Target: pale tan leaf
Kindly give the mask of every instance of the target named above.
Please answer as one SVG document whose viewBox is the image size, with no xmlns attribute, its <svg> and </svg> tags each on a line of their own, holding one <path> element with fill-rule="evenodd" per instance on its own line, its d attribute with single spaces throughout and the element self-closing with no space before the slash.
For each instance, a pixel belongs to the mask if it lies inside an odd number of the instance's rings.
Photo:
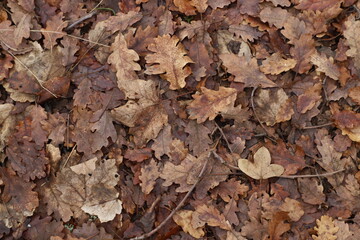
<svg viewBox="0 0 360 240">
<path fill-rule="evenodd" d="M 91 173 L 95 170 L 95 166 L 97 159 L 96 157 L 85 162 L 75 165 L 69 168 L 72 170 L 72 171 L 78 174 L 82 174 L 85 175 Z"/>
<path fill-rule="evenodd" d="M 175 36 L 163 35 L 165 36 L 158 36 L 155 40 L 154 38 L 154 43 L 149 45 L 148 49 L 154 53 L 146 56 L 145 59 L 147 63 L 147 68 L 145 72 L 147 74 L 161 74 L 162 78 L 170 82 L 170 89 L 174 90 L 182 88 L 186 86 L 185 78 L 189 76 L 191 72 L 190 66 L 185 66 L 189 63 L 193 63 L 190 57 L 186 56 L 187 53 L 183 45 L 179 43 L 179 39 Z"/>
<path fill-rule="evenodd" d="M 297 61 L 294 59 L 286 59 L 282 58 L 280 53 L 276 52 L 262 62 L 262 66 L 261 64 L 260 69 L 263 73 L 268 74 L 277 75 L 283 72 L 287 71 L 291 69 L 296 66 Z"/>
<path fill-rule="evenodd" d="M 126 88 L 126 82 L 137 79 L 137 75 L 135 71 L 141 70 L 140 65 L 136 62 L 140 59 L 138 54 L 132 49 L 128 49 L 127 44 L 123 35 L 119 33 L 119 35 L 115 37 L 115 40 L 110 49 L 112 52 L 108 58 L 108 63 L 113 65 L 116 70 L 116 75 L 118 80 L 118 84 L 120 89 Z"/>
<path fill-rule="evenodd" d="M 173 219 L 175 222 L 177 224 L 182 227 L 182 228 L 184 232 L 188 233 L 195 238 L 200 238 L 204 236 L 205 235 L 204 228 L 205 227 L 201 227 L 195 228 L 191 223 L 192 219 L 192 215 L 194 211 L 188 210 L 180 210 L 174 214 Z"/>
<path fill-rule="evenodd" d="M 223 65 L 227 68 L 227 71 L 235 76 L 234 82 L 241 82 L 245 84 L 245 87 L 264 87 L 262 88 L 269 87 L 276 87 L 276 84 L 269 79 L 260 71 L 257 63 L 257 59 L 251 58 L 249 62 L 245 56 L 240 57 L 234 54 L 222 54 L 218 57 L 223 61 Z"/>
<path fill-rule="evenodd" d="M 263 147 L 261 147 L 254 155 L 254 161 L 253 163 L 246 159 L 239 159 L 238 162 L 238 167 L 247 175 L 254 179 L 260 180 L 261 179 L 266 179 L 279 176 L 284 172 L 284 168 L 280 165 L 276 164 L 271 164 L 271 158 L 270 153 L 267 148 Z"/>
<path fill-rule="evenodd" d="M 317 233 L 317 237 L 316 235 L 313 235 L 311 236 L 315 239 L 313 240 L 336 240 L 337 238 L 335 234 L 338 232 L 339 229 L 340 228 L 335 225 L 333 220 L 330 216 L 324 215 L 325 216 L 321 216 L 320 220 L 318 219 L 316 220 L 317 226 L 318 227 L 314 227 L 314 229 Z"/>
<path fill-rule="evenodd" d="M 202 87 L 202 94 L 198 93 L 193 96 L 194 100 L 188 105 L 187 109 L 189 113 L 189 119 L 196 119 L 198 123 L 205 122 L 208 117 L 212 121 L 217 115 L 223 111 L 225 112 L 229 109 L 232 108 L 236 99 L 237 93 L 236 89 L 223 87 L 219 87 L 219 91 L 212 90 Z"/>
<path fill-rule="evenodd" d="M 334 61 L 332 57 L 330 57 L 328 58 L 324 53 L 320 53 L 316 52 L 311 56 L 311 61 L 316 67 L 317 65 L 317 70 L 324 73 L 329 77 L 335 80 L 339 80 L 340 74 L 339 68 L 334 63 Z"/>
</svg>

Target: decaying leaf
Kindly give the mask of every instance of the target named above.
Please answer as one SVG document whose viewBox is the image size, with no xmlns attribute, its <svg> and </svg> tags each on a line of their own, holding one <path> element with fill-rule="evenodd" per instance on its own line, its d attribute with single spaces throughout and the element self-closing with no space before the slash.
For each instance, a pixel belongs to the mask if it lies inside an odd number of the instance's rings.
<svg viewBox="0 0 360 240">
<path fill-rule="evenodd" d="M 194 212 L 195 211 L 185 210 L 181 210 L 177 212 L 176 212 L 174 216 L 173 217 L 174 221 L 180 226 L 181 226 L 183 230 L 187 233 L 188 233 L 195 238 L 199 238 L 205 236 L 204 227 L 202 227 L 194 228 L 191 223 L 192 219 L 192 215 Z"/>
<path fill-rule="evenodd" d="M 190 116 L 188 117 L 191 119 L 197 119 L 197 122 L 200 123 L 205 122 L 208 117 L 212 121 L 217 115 L 223 111 L 227 111 L 229 108 L 233 107 L 236 97 L 237 93 L 236 89 L 230 88 L 220 87 L 218 91 L 211 90 L 204 87 L 201 87 L 202 94 L 198 93 L 193 95 L 194 101 L 191 102 L 187 108 Z"/>
<path fill-rule="evenodd" d="M 279 53 L 274 53 L 264 61 L 263 61 L 261 67 L 260 65 L 260 69 L 263 73 L 268 74 L 276 75 L 289 70 L 296 66 L 296 60 L 294 59 L 283 59 Z"/>
<path fill-rule="evenodd" d="M 314 227 L 314 230 L 317 231 L 317 237 L 316 235 L 312 235 L 312 236 L 314 239 L 315 240 L 320 240 L 324 239 L 331 240 L 336 240 L 337 238 L 335 234 L 338 232 L 339 228 L 340 227 L 335 226 L 334 222 L 332 218 L 326 215 L 324 215 L 320 217 L 322 218 L 316 220 L 317 226 L 318 227 Z"/>
<path fill-rule="evenodd" d="M 126 94 L 128 101 L 125 105 L 116 108 L 111 112 L 115 120 L 116 120 L 131 128 L 131 132 L 135 137 L 135 141 L 138 146 L 142 146 L 150 140 L 156 138 L 163 126 L 167 124 L 168 116 L 165 110 L 162 106 L 159 100 L 155 84 L 153 81 L 146 81 L 138 79 L 128 82 L 125 94 Z"/>
<path fill-rule="evenodd" d="M 103 160 L 97 163 L 95 169 L 92 167 L 94 159 L 90 159 L 90 163 L 85 162 L 73 167 L 75 171 L 68 169 L 64 169 L 57 178 L 55 186 L 61 193 L 59 200 L 65 204 L 69 205 L 73 210 L 75 206 L 77 209 L 81 209 L 87 213 L 98 216 L 101 222 L 107 222 L 112 220 L 116 215 L 121 213 L 122 209 L 122 202 L 118 199 L 119 193 L 114 187 L 117 183 L 117 170 L 114 159 Z"/>
<path fill-rule="evenodd" d="M 337 66 L 333 63 L 333 59 L 332 57 L 328 58 L 326 56 L 324 53 L 320 53 L 322 54 L 315 52 L 311 57 L 311 62 L 318 67 L 317 71 L 323 72 L 329 77 L 335 80 L 338 80 L 340 75 L 340 72 Z"/>
<path fill-rule="evenodd" d="M 163 35 L 165 36 L 160 36 L 154 39 L 154 43 L 149 45 L 148 49 L 154 53 L 146 56 L 145 58 L 148 65 L 145 74 L 160 74 L 166 80 L 170 82 L 170 89 L 174 89 L 173 90 L 182 88 L 186 86 L 185 78 L 190 75 L 191 71 L 190 67 L 185 65 L 193 62 L 187 55 L 186 51 L 181 43 L 179 43 L 179 39 L 175 36 L 171 37 L 168 35 Z"/>
<path fill-rule="evenodd" d="M 160 175 L 158 164 L 156 163 L 154 159 L 151 159 L 150 163 L 141 168 L 141 176 L 140 174 L 139 178 L 141 181 L 140 185 L 142 189 L 142 190 L 145 194 L 149 194 L 153 189 L 157 179 Z"/>
<path fill-rule="evenodd" d="M 250 62 L 244 56 L 240 57 L 236 55 L 232 54 L 222 54 L 219 56 L 223 62 L 224 66 L 226 67 L 228 72 L 235 76 L 234 82 L 241 82 L 245 84 L 245 87 L 276 87 L 276 84 L 269 79 L 261 72 L 260 73 L 259 67 L 255 58 L 251 58 Z"/>
<path fill-rule="evenodd" d="M 254 98 L 255 110 L 260 120 L 261 121 L 265 122 L 268 126 L 272 126 L 277 123 L 286 121 L 290 120 L 295 111 L 292 108 L 292 104 L 290 100 L 285 92 L 282 88 L 274 88 L 272 89 L 259 89 L 255 94 Z"/>
<path fill-rule="evenodd" d="M 249 160 L 240 158 L 239 160 L 238 158 L 238 166 L 245 174 L 254 179 L 260 180 L 261 179 L 266 179 L 279 176 L 284 172 L 284 168 L 280 165 L 276 164 L 271 164 L 271 158 L 270 153 L 267 148 L 263 147 L 260 147 L 254 155 L 254 162 L 250 162 Z"/>
</svg>

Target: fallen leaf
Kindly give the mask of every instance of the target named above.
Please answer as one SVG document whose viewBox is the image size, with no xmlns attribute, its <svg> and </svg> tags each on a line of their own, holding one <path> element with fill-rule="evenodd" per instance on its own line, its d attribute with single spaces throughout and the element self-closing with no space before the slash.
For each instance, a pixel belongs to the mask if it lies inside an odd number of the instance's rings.
<svg viewBox="0 0 360 240">
<path fill-rule="evenodd" d="M 312 236 L 314 239 L 315 240 L 320 240 L 324 239 L 331 240 L 336 240 L 337 238 L 335 234 L 338 232 L 339 228 L 340 227 L 335 226 L 334 222 L 332 218 L 326 215 L 324 215 L 320 217 L 322 218 L 316 220 L 317 226 L 313 228 L 317 233 L 317 237 L 316 235 L 312 235 Z"/>
<path fill-rule="evenodd" d="M 276 164 L 271 164 L 271 158 L 270 153 L 267 148 L 263 147 L 260 147 L 254 155 L 254 161 L 253 163 L 246 159 L 241 159 L 243 158 L 238 159 L 238 166 L 245 174 L 254 179 L 260 180 L 261 179 L 266 179 L 279 176 L 284 172 L 284 168 L 280 165 Z"/>
<path fill-rule="evenodd" d="M 203 204 L 201 205 L 196 207 L 195 212 L 193 213 L 193 217 L 195 213 L 196 214 L 196 218 L 198 218 L 210 226 L 217 226 L 224 230 L 228 230 L 232 229 L 230 224 L 220 212 L 218 209 L 211 205 L 207 205 Z"/>
<path fill-rule="evenodd" d="M 183 231 L 190 234 L 192 237 L 196 238 L 200 238 L 204 236 L 204 234 L 205 236 L 204 227 L 202 227 L 194 228 L 191 223 L 192 219 L 192 215 L 194 211 L 188 210 L 180 210 L 174 214 L 173 219 L 176 223 L 177 224 L 182 227 Z"/>
<path fill-rule="evenodd" d="M 156 183 L 157 178 L 160 176 L 159 167 L 155 160 L 153 159 L 151 159 L 150 163 L 146 165 L 141 168 L 141 174 L 139 177 L 139 178 L 141 181 L 140 185 L 142 189 L 142 190 L 146 195 L 150 193 L 153 189 Z"/>
<path fill-rule="evenodd" d="M 347 41 L 346 40 L 346 44 L 350 49 L 346 51 L 346 55 L 354 58 L 355 65 L 359 72 L 360 70 L 360 50 L 359 46 L 360 42 L 358 34 L 359 33 L 360 25 L 359 21 L 356 21 L 354 16 L 353 15 L 348 18 L 348 20 L 344 22 L 346 29 L 343 34 Z"/>
<path fill-rule="evenodd" d="M 324 53 L 320 53 L 316 52 L 311 56 L 311 61 L 316 67 L 317 65 L 317 70 L 324 73 L 329 77 L 335 80 L 339 80 L 340 72 L 338 67 L 334 63 L 334 61 L 332 57 L 330 57 L 328 58 Z"/>
<path fill-rule="evenodd" d="M 240 57 L 234 54 L 222 54 L 218 57 L 223 61 L 223 65 L 227 68 L 227 71 L 235 76 L 234 82 L 241 82 L 245 84 L 245 87 L 264 87 L 262 88 L 271 87 L 276 87 L 276 84 L 269 79 L 261 72 L 260 73 L 259 67 L 255 58 L 251 58 L 249 62 L 245 56 Z"/>
<path fill-rule="evenodd" d="M 324 203 L 326 199 L 326 197 L 324 193 L 324 189 L 323 185 L 313 178 L 300 178 L 297 180 L 299 185 L 299 190 L 301 194 L 301 196 L 304 202 L 314 205 L 319 205 Z"/>
<path fill-rule="evenodd" d="M 292 107 L 292 103 L 285 92 L 282 88 L 274 88 L 270 89 L 260 89 L 256 91 L 254 98 L 255 111 L 260 121 L 265 122 L 267 126 L 272 126 L 278 123 L 290 120 L 294 112 Z"/>
<path fill-rule="evenodd" d="M 181 43 L 178 43 L 179 39 L 175 36 L 163 35 L 165 36 L 159 36 L 154 39 L 154 43 L 149 45 L 148 49 L 154 53 L 146 56 L 145 59 L 147 63 L 146 74 L 162 74 L 161 77 L 170 82 L 170 89 L 174 90 L 182 88 L 186 86 L 185 78 L 191 74 L 191 70 L 189 66 L 185 66 L 189 63 L 192 63 L 192 60 L 188 57 L 185 49 Z"/>
<path fill-rule="evenodd" d="M 294 59 L 286 59 L 282 58 L 280 53 L 275 53 L 262 62 L 262 66 L 261 64 L 260 69 L 263 73 L 268 74 L 277 75 L 283 72 L 285 72 L 291 69 L 296 66 L 296 60 Z"/>
<path fill-rule="evenodd" d="M 217 115 L 223 111 L 226 111 L 233 106 L 236 98 L 237 93 L 236 89 L 223 87 L 220 87 L 218 91 L 212 90 L 202 87 L 202 94 L 198 93 L 193 96 L 194 100 L 188 105 L 187 109 L 190 116 L 188 117 L 191 119 L 196 119 L 198 124 L 206 121 L 206 119 L 213 120 Z"/>
</svg>

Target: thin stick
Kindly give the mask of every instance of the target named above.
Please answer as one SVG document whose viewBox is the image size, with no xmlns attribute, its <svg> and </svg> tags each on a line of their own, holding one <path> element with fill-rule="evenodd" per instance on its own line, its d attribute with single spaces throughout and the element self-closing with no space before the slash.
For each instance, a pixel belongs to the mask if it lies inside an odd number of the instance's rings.
<svg viewBox="0 0 360 240">
<path fill-rule="evenodd" d="M 65 162 L 61 168 L 62 171 L 63 167 L 64 169 L 69 160 L 75 150 L 77 146 L 77 144 L 75 144 L 72 150 L 67 158 Z"/>
<path fill-rule="evenodd" d="M 190 195 L 197 185 L 201 180 L 207 166 L 209 159 L 209 158 L 210 157 L 208 156 L 198 177 L 196 181 L 188 192 L 177 206 L 176 208 L 172 210 L 172 211 L 163 222 L 154 229 L 151 231 L 147 233 L 137 237 L 132 238 L 129 240 L 139 240 L 143 239 L 148 238 L 160 230 L 173 216 L 183 205 L 187 199 Z M 211 152 L 209 152 L 209 155 L 210 155 Z"/>
<path fill-rule="evenodd" d="M 41 88 L 42 88 L 48 92 L 53 96 L 56 98 L 58 97 L 57 95 L 52 92 L 44 86 L 43 87 L 42 80 L 39 79 L 25 64 L 13 54 L 9 51 L 7 51 L 14 59 L 20 63 L 20 65 L 22 65 L 26 70 L 30 72 L 30 74 L 34 76 L 34 77 L 37 81 Z"/>
<path fill-rule="evenodd" d="M 276 143 L 276 140 L 274 140 L 265 127 L 260 120 L 255 110 L 254 99 L 253 101 L 254 95 L 254 94 L 256 90 L 259 87 L 254 87 L 251 94 L 251 98 L 250 100 L 251 102 L 251 106 L 254 113 L 254 115 L 261 126 L 265 131 L 267 135 L 270 140 Z"/>
<path fill-rule="evenodd" d="M 229 148 L 230 152 L 233 153 L 233 151 L 230 145 L 230 144 L 227 139 L 223 131 L 218 124 L 214 121 L 215 124 L 217 129 L 219 130 L 222 136 L 226 143 L 228 148 Z"/>
<path fill-rule="evenodd" d="M 319 128 L 327 126 L 330 126 L 334 124 L 330 122 L 331 123 L 327 123 L 320 125 L 310 126 L 306 126 L 300 129 L 310 129 Z"/>
<path fill-rule="evenodd" d="M 91 41 L 91 40 L 80 37 L 73 35 L 69 34 L 65 34 L 67 36 L 77 39 L 91 43 L 101 46 L 106 47 L 110 47 L 110 46 L 103 44 L 102 44 L 98 42 Z M 32 32 L 37 32 L 50 33 L 59 34 L 63 34 L 65 33 L 63 32 L 54 31 L 40 30 L 29 30 Z"/>
<path fill-rule="evenodd" d="M 330 176 L 344 171 L 346 170 L 344 169 L 340 170 L 339 170 L 327 173 L 320 174 L 316 174 L 312 175 L 311 174 L 305 175 L 301 175 L 285 176 L 279 176 L 279 178 L 295 179 L 298 178 L 305 178 L 322 177 Z"/>
</svg>

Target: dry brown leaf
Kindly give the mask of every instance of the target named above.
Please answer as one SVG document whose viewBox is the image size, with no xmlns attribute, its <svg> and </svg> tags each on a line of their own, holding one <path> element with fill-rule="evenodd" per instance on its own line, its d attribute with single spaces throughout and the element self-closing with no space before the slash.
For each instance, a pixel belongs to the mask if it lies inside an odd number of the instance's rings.
<svg viewBox="0 0 360 240">
<path fill-rule="evenodd" d="M 211 132 L 208 128 L 201 124 L 198 124 L 194 121 L 189 121 L 185 129 L 185 132 L 189 134 L 184 142 L 189 145 L 189 149 L 193 151 L 194 156 L 200 156 L 200 154 L 208 150 L 212 141 L 209 136 Z"/>
<path fill-rule="evenodd" d="M 31 16 L 27 14 L 23 15 L 15 30 L 14 31 L 14 41 L 17 46 L 21 44 L 23 38 L 25 38 L 25 39 L 30 37 L 30 30 L 32 26 L 31 22 Z"/>
<path fill-rule="evenodd" d="M 181 163 L 180 165 L 175 165 L 170 162 L 166 162 L 160 176 L 161 178 L 166 179 L 162 186 L 171 186 L 173 183 L 181 185 L 176 188 L 176 192 L 185 192 L 189 191 L 192 186 L 196 181 L 200 172 L 201 168 L 203 164 L 204 158 L 197 158 L 189 154 Z"/>
<path fill-rule="evenodd" d="M 284 172 L 284 168 L 280 165 L 276 164 L 271 164 L 271 158 L 270 153 L 267 148 L 263 147 L 260 147 L 254 155 L 254 162 L 250 162 L 249 160 L 240 158 L 239 160 L 238 158 L 238 166 L 245 174 L 254 179 L 260 180 L 261 179 L 268 179 L 268 178 L 280 176 Z"/>
<path fill-rule="evenodd" d="M 306 89 L 306 91 L 298 97 L 297 104 L 297 111 L 303 114 L 317 106 L 320 101 L 322 97 L 321 92 L 322 88 L 322 84 L 321 83 L 317 83 L 312 86 Z"/>
<path fill-rule="evenodd" d="M 146 165 L 141 168 L 141 174 L 139 177 L 139 178 L 141 181 L 140 185 L 142 189 L 142 190 L 146 195 L 150 193 L 153 189 L 156 183 L 157 178 L 160 176 L 159 167 L 154 159 L 151 159 L 150 163 Z"/>
<path fill-rule="evenodd" d="M 360 105 L 360 86 L 356 86 L 358 87 L 351 88 L 349 91 L 349 96 L 356 104 Z"/>
<path fill-rule="evenodd" d="M 347 39 L 346 43 L 349 47 L 350 49 L 346 51 L 346 55 L 354 58 L 355 66 L 359 72 L 360 70 L 360 50 L 359 46 L 360 42 L 359 34 L 360 30 L 360 22 L 355 20 L 355 19 L 354 15 L 351 15 L 345 23 L 346 31 L 345 29 L 343 34 L 346 39 Z"/>
<path fill-rule="evenodd" d="M 334 63 L 334 61 L 332 57 L 330 57 L 328 58 L 324 53 L 320 53 L 316 52 L 311 56 L 311 61 L 316 67 L 317 65 L 317 70 L 324 73 L 329 77 L 335 80 L 339 80 L 340 72 L 338 67 Z"/>
<path fill-rule="evenodd" d="M 116 70 L 116 74 L 118 81 L 118 85 L 121 90 L 126 88 L 127 82 L 133 80 L 138 79 L 137 75 L 135 71 L 141 70 L 140 65 L 136 62 L 140 59 L 138 55 L 134 50 L 128 49 L 127 44 L 123 35 L 119 33 L 119 35 L 115 37 L 115 40 L 111 46 L 110 50 L 112 51 L 108 58 L 108 63 L 113 65 Z"/>
<path fill-rule="evenodd" d="M 229 26 L 229 32 L 234 33 L 237 37 L 241 37 L 243 41 L 247 42 L 248 41 L 254 42 L 254 39 L 257 39 L 263 35 L 263 33 L 259 31 L 255 28 L 248 25 L 241 24 L 239 25 L 234 25 L 234 24 Z"/>
<path fill-rule="evenodd" d="M 318 183 L 317 179 L 313 178 L 300 178 L 297 180 L 299 185 L 299 190 L 301 194 L 301 196 L 304 202 L 307 203 L 314 205 L 319 205 L 324 203 L 326 199 L 324 192 L 324 188 L 321 183 Z"/>
<path fill-rule="evenodd" d="M 89 214 L 98 216 L 101 222 L 107 222 L 113 220 L 117 214 L 120 214 L 122 210 L 122 203 L 118 198 L 119 192 L 114 188 L 118 181 L 117 177 L 117 168 L 115 164 L 115 159 L 102 160 L 96 164 L 96 167 L 93 171 L 87 166 L 92 165 L 93 159 L 90 159 L 90 163 L 86 162 L 79 164 L 75 167 L 75 171 L 79 172 L 79 174 L 69 169 L 65 169 L 58 175 L 55 186 L 56 186 L 57 190 L 61 192 L 60 201 L 71 206 L 72 209 L 80 209 Z"/>
<path fill-rule="evenodd" d="M 233 106 L 236 99 L 237 93 L 236 89 L 223 87 L 219 87 L 219 91 L 211 90 L 204 87 L 201 88 L 202 94 L 198 93 L 193 95 L 194 100 L 189 104 L 187 108 L 189 115 L 189 119 L 196 119 L 198 124 L 204 122 L 209 118 L 209 120 L 213 120 L 217 115 L 223 111 L 225 112 Z"/>
<path fill-rule="evenodd" d="M 222 54 L 218 57 L 223 61 L 223 65 L 227 68 L 227 71 L 235 76 L 234 82 L 241 82 L 245 84 L 245 87 L 264 87 L 262 88 L 269 87 L 276 87 L 276 84 L 269 79 L 261 72 L 260 73 L 259 67 L 255 58 L 251 58 L 249 62 L 245 56 L 240 57 L 234 54 Z"/>
<path fill-rule="evenodd" d="M 276 52 L 262 62 L 262 66 L 261 64 L 260 69 L 263 73 L 268 74 L 277 75 L 281 73 L 289 70 L 296 66 L 296 62 L 297 63 L 295 59 L 284 59 L 279 52 Z"/>
<path fill-rule="evenodd" d="M 347 135 L 352 141 L 360 142 L 360 113 L 358 113 L 348 110 L 338 112 L 334 113 L 333 114 L 336 126 L 341 129 L 343 135 Z"/>
<path fill-rule="evenodd" d="M 191 74 L 191 70 L 189 66 L 185 66 L 189 63 L 192 63 L 192 60 L 187 56 L 187 53 L 183 45 L 179 43 L 179 39 L 175 36 L 163 35 L 165 36 L 159 36 L 154 39 L 154 43 L 149 45 L 148 49 L 154 53 L 146 56 L 145 59 L 147 63 L 147 68 L 145 72 L 147 74 L 161 74 L 162 78 L 170 82 L 170 89 L 174 90 L 182 88 L 186 86 L 185 78 Z"/>
<path fill-rule="evenodd" d="M 300 220 L 300 219 L 304 214 L 305 213 L 302 206 L 301 202 L 298 201 L 290 198 L 285 198 L 284 202 L 279 208 L 279 210 L 286 212 L 291 220 L 292 221 L 296 222 Z"/>
<path fill-rule="evenodd" d="M 205 227 L 202 227 L 194 228 L 191 223 L 192 219 L 192 215 L 194 212 L 195 211 L 187 210 L 180 210 L 174 214 L 173 219 L 179 226 L 181 226 L 184 232 L 188 233 L 195 238 L 200 238 L 204 236 L 205 235 L 204 228 Z"/>
<path fill-rule="evenodd" d="M 154 81 L 146 81 L 138 79 L 131 81 L 127 81 L 126 87 L 124 90 L 128 101 L 125 105 L 115 108 L 111 112 L 115 120 L 119 121 L 127 126 L 131 128 L 129 132 L 135 136 L 134 140 L 137 146 L 141 147 L 150 140 L 156 138 L 163 126 L 167 124 L 168 118 L 166 111 L 159 102 L 158 95 Z"/>
<path fill-rule="evenodd" d="M 285 22 L 288 21 L 288 20 L 291 15 L 287 10 L 281 8 L 277 8 L 267 7 L 263 9 L 262 9 L 259 15 L 261 20 L 264 22 L 268 22 L 270 25 L 270 26 L 274 25 L 275 27 L 280 28 L 284 27 Z"/>
<path fill-rule="evenodd" d="M 290 230 L 290 225 L 291 224 L 284 222 L 289 220 L 289 217 L 287 213 L 285 212 L 277 212 L 273 214 L 272 218 L 269 223 L 268 227 L 269 235 L 270 235 L 269 239 L 282 239 L 281 236 L 281 235 Z"/>
<path fill-rule="evenodd" d="M 44 47 L 48 49 L 50 49 L 56 45 L 56 40 L 66 35 L 66 33 L 61 31 L 67 26 L 67 22 L 62 21 L 63 17 L 63 13 L 59 12 L 58 14 L 50 18 L 46 23 L 46 28 L 42 29 L 42 33 L 44 36 Z"/>
<path fill-rule="evenodd" d="M 196 207 L 194 214 L 193 212 L 193 216 L 195 215 L 196 217 L 210 226 L 217 226 L 225 230 L 231 230 L 231 226 L 230 224 L 220 212 L 218 209 L 211 205 L 207 205 L 203 204 L 201 205 Z"/>
<path fill-rule="evenodd" d="M 317 237 L 316 235 L 312 235 L 312 236 L 314 239 L 315 240 L 325 240 L 323 239 L 330 240 L 336 240 L 337 238 L 335 234 L 338 232 L 339 229 L 340 228 L 335 225 L 333 220 L 330 216 L 324 215 L 320 217 L 322 218 L 316 220 L 317 226 L 318 227 L 314 227 L 314 229 L 317 233 Z"/>
<path fill-rule="evenodd" d="M 271 89 L 260 89 L 256 91 L 254 98 L 255 110 L 260 120 L 261 121 L 266 123 L 266 125 L 271 126 L 275 125 L 277 123 L 286 121 L 290 120 L 294 112 L 291 101 L 285 92 L 282 88 L 275 88 Z"/>
<path fill-rule="evenodd" d="M 275 6 L 279 5 L 285 7 L 289 7 L 291 4 L 292 3 L 288 0 L 270 0 L 274 5 Z"/>
</svg>

